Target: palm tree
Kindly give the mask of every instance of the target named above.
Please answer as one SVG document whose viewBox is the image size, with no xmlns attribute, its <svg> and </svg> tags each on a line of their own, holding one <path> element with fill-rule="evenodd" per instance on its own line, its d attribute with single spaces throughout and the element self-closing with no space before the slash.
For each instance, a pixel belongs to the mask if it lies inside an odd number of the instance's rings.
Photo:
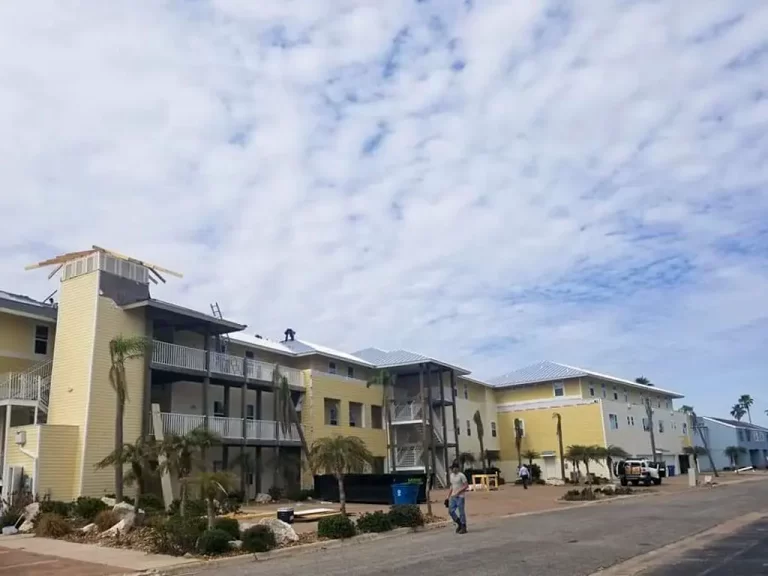
<svg viewBox="0 0 768 576">
<path fill-rule="evenodd" d="M 388 442 L 390 455 L 391 468 L 393 472 L 396 471 L 396 461 L 395 444 L 393 440 L 389 435 L 391 432 L 391 391 L 394 387 L 396 382 L 396 376 L 391 374 L 386 370 L 379 370 L 366 383 L 366 387 L 377 386 L 381 386 L 382 392 L 382 401 L 383 419 L 384 428 L 388 436 Z"/>
<path fill-rule="evenodd" d="M 493 466 L 500 458 L 500 450 L 485 450 L 485 459 L 487 460 L 489 468 Z"/>
<path fill-rule="evenodd" d="M 708 445 L 708 441 L 703 429 L 704 427 L 700 423 L 693 407 L 694 406 L 685 405 L 680 409 L 690 417 L 693 431 L 698 431 L 700 437 L 715 477 L 719 477 L 719 475 L 710 451 Z"/>
<path fill-rule="evenodd" d="M 568 446 L 564 455 L 565 459 L 571 462 L 576 470 L 577 476 L 577 484 L 580 476 L 580 464 L 583 460 L 585 452 L 586 447 L 582 445 L 572 445 Z"/>
<path fill-rule="evenodd" d="M 522 444 L 522 440 L 524 432 L 523 427 L 522 420 L 517 417 L 514 421 L 515 439 L 515 443 L 516 449 L 518 456 L 518 468 L 522 467 L 522 457 L 521 452 Z"/>
<path fill-rule="evenodd" d="M 648 430 L 650 438 L 651 450 L 652 454 L 650 459 L 655 462 L 657 456 L 655 438 L 655 434 L 653 416 L 653 410 L 650 398 L 645 398 L 645 406 L 644 406 L 648 423 Z"/>
<path fill-rule="evenodd" d="M 462 470 L 466 468 L 467 465 L 473 465 L 477 460 L 474 454 L 470 452 L 461 452 L 458 457 L 458 460 Z"/>
<path fill-rule="evenodd" d="M 649 379 L 643 376 L 641 376 L 637 378 L 636 377 L 635 382 L 638 384 L 653 387 L 654 385 Z"/>
<path fill-rule="evenodd" d="M 147 482 L 152 476 L 156 475 L 158 466 L 157 462 L 160 451 L 160 445 L 151 437 L 140 436 L 134 444 L 124 444 L 121 450 L 115 450 L 95 465 L 98 470 L 119 465 L 121 471 L 126 464 L 130 467 L 123 476 L 123 483 L 128 486 L 136 484 L 136 490 L 134 504 L 134 511 L 138 513 L 139 505 L 139 500 L 142 494 L 146 493 Z"/>
<path fill-rule="evenodd" d="M 738 403 L 733 405 L 730 413 L 737 421 L 740 421 L 747 412 L 743 405 Z"/>
<path fill-rule="evenodd" d="M 531 468 L 533 464 L 533 460 L 537 459 L 540 457 L 540 453 L 534 450 L 529 449 L 525 451 L 524 451 L 522 455 L 522 457 L 528 460 L 529 466 Z"/>
<path fill-rule="evenodd" d="M 159 467 L 161 473 L 170 473 L 176 476 L 179 483 L 180 495 L 180 514 L 184 515 L 186 501 L 188 497 L 188 486 L 190 482 L 190 477 L 200 463 L 199 461 L 203 452 L 220 442 L 219 437 L 203 427 L 199 427 L 182 436 L 171 435 L 165 439 L 160 447 L 160 454 L 164 458 Z"/>
<path fill-rule="evenodd" d="M 565 474 L 565 460 L 563 444 L 562 431 L 562 418 L 560 413 L 553 413 L 553 419 L 557 420 L 556 428 L 556 432 L 558 439 L 560 461 L 561 473 L 561 478 L 564 482 L 566 477 Z"/>
<path fill-rule="evenodd" d="M 278 486 L 278 471 L 283 468 L 282 462 L 283 454 L 280 448 L 281 436 L 286 436 L 294 424 L 298 434 L 302 451 L 307 459 L 309 459 L 309 448 L 292 398 L 292 394 L 288 380 L 280 371 L 280 366 L 276 365 L 273 371 L 272 385 L 273 393 L 273 405 L 276 423 L 276 442 L 275 455 L 277 464 L 274 468 L 273 477 L 273 485 Z"/>
<path fill-rule="evenodd" d="M 110 360 L 109 379 L 116 395 L 114 451 L 115 494 L 117 502 L 121 502 L 123 497 L 123 486 L 124 482 L 123 467 L 124 460 L 121 454 L 124 443 L 124 437 L 123 433 L 125 404 L 128 398 L 128 391 L 126 371 L 126 361 L 139 358 L 144 356 L 148 347 L 148 340 L 143 337 L 126 337 L 121 335 L 114 338 L 109 342 Z"/>
<path fill-rule="evenodd" d="M 480 447 L 480 454 L 481 462 L 484 468 L 484 471 L 486 471 L 488 467 L 487 463 L 485 459 L 484 438 L 484 426 L 481 415 L 478 409 L 474 414 L 473 418 L 477 431 L 478 438 Z"/>
<path fill-rule="evenodd" d="M 605 448 L 597 445 L 590 445 L 588 446 L 583 446 L 581 452 L 581 461 L 584 463 L 588 486 L 591 486 L 592 482 L 589 466 L 590 462 L 599 462 Z"/>
<path fill-rule="evenodd" d="M 199 473 L 192 479 L 192 483 L 196 484 L 200 489 L 201 494 L 206 501 L 207 517 L 207 526 L 209 530 L 214 528 L 216 508 L 215 503 L 217 496 L 222 495 L 226 497 L 234 485 L 234 477 L 231 473 L 222 471 L 216 472 L 210 472 L 204 471 Z"/>
<path fill-rule="evenodd" d="M 629 453 L 622 448 L 614 445 L 608 445 L 606 448 L 599 447 L 598 454 L 598 459 L 605 460 L 609 473 L 609 477 L 613 479 L 613 470 L 612 466 L 614 459 L 625 459 L 629 457 Z"/>
<path fill-rule="evenodd" d="M 739 446 L 729 446 L 725 448 L 724 453 L 730 460 L 733 468 L 737 468 L 738 464 L 739 455 L 744 454 L 747 452 L 746 448 Z"/>
<path fill-rule="evenodd" d="M 362 473 L 373 461 L 373 456 L 361 439 L 354 436 L 338 436 L 319 438 L 313 444 L 310 451 L 310 464 L 313 470 L 321 470 L 334 475 L 338 483 L 340 504 L 340 512 L 346 516 L 346 497 L 344 487 L 344 476 L 349 473 Z"/>
<path fill-rule="evenodd" d="M 752 423 L 751 416 L 751 408 L 754 404 L 754 400 L 749 394 L 745 394 L 740 396 L 739 400 L 739 404 L 746 410 L 748 418 L 750 424 Z"/>
</svg>

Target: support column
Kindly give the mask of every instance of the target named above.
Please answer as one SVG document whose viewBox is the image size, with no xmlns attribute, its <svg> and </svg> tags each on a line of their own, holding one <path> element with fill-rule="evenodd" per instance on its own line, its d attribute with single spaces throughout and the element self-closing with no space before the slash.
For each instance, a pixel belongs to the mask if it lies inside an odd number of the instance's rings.
<svg viewBox="0 0 768 576">
<path fill-rule="evenodd" d="M 448 450 L 449 440 L 447 434 L 447 419 L 448 415 L 446 409 L 444 388 L 442 376 L 444 372 L 441 368 L 438 368 L 437 375 L 441 403 L 442 419 L 442 431 L 444 444 L 443 447 L 443 458 L 444 468 L 446 475 L 446 485 L 450 485 L 450 470 L 448 460 Z"/>
<path fill-rule="evenodd" d="M 457 389 L 455 372 L 452 368 L 450 372 L 452 411 L 454 426 L 455 455 L 455 461 L 459 461 L 460 450 L 459 445 L 458 424 L 456 408 Z"/>
<path fill-rule="evenodd" d="M 428 408 L 427 403 L 427 394 L 425 388 L 425 380 L 424 376 L 425 369 L 424 364 L 419 364 L 419 379 L 420 399 L 422 407 L 422 459 L 426 476 L 427 474 L 427 485 L 429 485 L 430 456 L 429 449 L 429 433 L 427 421 L 427 412 Z"/>
<path fill-rule="evenodd" d="M 245 468 L 245 450 L 247 438 L 246 408 L 248 381 L 248 365 L 247 358 L 243 357 L 243 379 L 241 391 L 241 413 L 242 437 L 240 448 L 241 489 L 246 501 L 248 497 L 247 493 L 248 489 L 247 482 L 247 472 Z"/>
<path fill-rule="evenodd" d="M 206 374 L 203 380 L 203 385 L 202 394 L 204 423 L 206 431 L 210 429 L 210 418 L 209 393 L 211 370 L 211 356 L 210 352 L 211 340 L 209 329 L 210 328 L 206 327 L 204 339 L 205 362 Z M 207 449 L 201 450 L 202 462 L 203 471 L 207 471 Z"/>
<path fill-rule="evenodd" d="M 256 446 L 256 459 L 254 467 L 254 471 L 256 490 L 257 494 L 261 492 L 262 482 L 263 460 L 262 446 Z M 262 391 L 257 388 L 256 395 L 255 417 L 258 422 L 262 419 Z"/>
<path fill-rule="evenodd" d="M 431 461 L 431 469 L 433 473 L 436 473 L 436 448 L 437 450 L 434 434 L 434 420 L 432 380 L 431 376 L 432 372 L 431 365 L 427 363 L 427 400 L 428 410 L 427 414 L 428 432 L 428 439 Z"/>
<path fill-rule="evenodd" d="M 154 323 L 151 310 L 147 307 L 145 318 L 145 336 L 147 348 L 144 357 L 144 396 L 142 404 L 142 413 L 141 417 L 142 427 L 142 433 L 144 437 L 148 437 L 152 429 L 151 422 L 151 400 L 152 372 L 151 367 L 153 351 Z"/>
</svg>

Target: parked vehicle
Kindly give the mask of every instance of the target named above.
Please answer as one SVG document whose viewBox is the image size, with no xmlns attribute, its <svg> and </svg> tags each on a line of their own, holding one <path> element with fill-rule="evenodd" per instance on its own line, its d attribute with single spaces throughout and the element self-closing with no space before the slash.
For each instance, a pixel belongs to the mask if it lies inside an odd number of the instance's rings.
<svg viewBox="0 0 768 576">
<path fill-rule="evenodd" d="M 622 486 L 626 486 L 630 483 L 635 486 L 642 483 L 648 486 L 652 484 L 656 485 L 660 485 L 662 481 L 662 475 L 661 470 L 663 466 L 662 464 L 641 459 L 631 459 L 629 460 L 619 461 L 616 466 L 616 471 Z"/>
</svg>

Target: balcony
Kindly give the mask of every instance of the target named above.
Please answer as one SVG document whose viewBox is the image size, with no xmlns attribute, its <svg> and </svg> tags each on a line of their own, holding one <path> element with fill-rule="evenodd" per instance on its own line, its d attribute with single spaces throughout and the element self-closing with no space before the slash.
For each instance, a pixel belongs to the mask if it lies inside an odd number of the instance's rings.
<svg viewBox="0 0 768 576">
<path fill-rule="evenodd" d="M 153 340 L 152 363 L 159 367 L 175 368 L 194 372 L 205 373 L 208 364 L 213 375 L 229 376 L 234 379 L 243 377 L 244 365 L 249 380 L 256 380 L 271 383 L 275 369 L 278 365 L 231 355 L 199 349 Z M 292 387 L 304 387 L 303 372 L 300 370 L 279 365 L 280 374 L 284 376 Z"/>
<path fill-rule="evenodd" d="M 281 443 L 286 444 L 300 444 L 300 437 L 296 425 L 291 425 L 285 429 L 274 421 L 245 419 L 245 440 L 250 441 L 276 443 L 278 436 Z M 163 436 L 172 435 L 182 436 L 198 428 L 205 426 L 206 417 L 201 415 L 159 412 L 162 425 Z M 208 418 L 209 424 L 209 430 L 227 441 L 243 441 L 243 418 L 218 417 L 214 416 Z M 154 421 L 151 417 L 152 427 L 152 432 L 154 436 Z"/>
<path fill-rule="evenodd" d="M 423 409 L 420 402 L 410 401 L 412 402 L 396 403 L 392 405 L 391 420 L 392 424 L 405 423 L 422 422 Z"/>
</svg>

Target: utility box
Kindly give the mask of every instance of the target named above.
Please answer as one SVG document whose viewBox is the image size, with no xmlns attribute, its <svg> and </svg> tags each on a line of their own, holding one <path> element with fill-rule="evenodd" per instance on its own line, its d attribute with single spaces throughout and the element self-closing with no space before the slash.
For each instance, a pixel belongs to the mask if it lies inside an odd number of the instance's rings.
<svg viewBox="0 0 768 576">
<path fill-rule="evenodd" d="M 16 432 L 15 437 L 15 443 L 18 445 L 22 446 L 26 444 L 26 432 L 25 430 L 21 430 Z"/>
</svg>

